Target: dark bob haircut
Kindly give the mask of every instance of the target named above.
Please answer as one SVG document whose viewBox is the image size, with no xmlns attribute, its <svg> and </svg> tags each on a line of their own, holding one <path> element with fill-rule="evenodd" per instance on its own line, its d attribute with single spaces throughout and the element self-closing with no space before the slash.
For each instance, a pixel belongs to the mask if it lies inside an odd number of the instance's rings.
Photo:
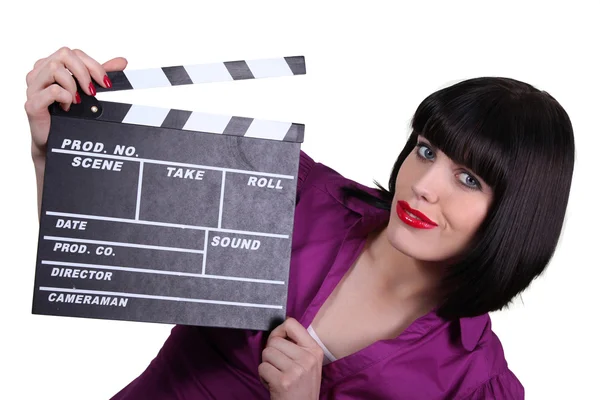
<svg viewBox="0 0 600 400">
<path fill-rule="evenodd" d="M 418 133 L 427 139 L 455 162 L 470 169 L 488 183 L 493 190 L 493 200 L 488 214 L 477 231 L 468 249 L 455 260 L 448 263 L 441 287 L 443 298 L 437 310 L 438 315 L 448 320 L 479 315 L 504 308 L 538 276 L 543 272 L 553 255 L 561 233 L 569 196 L 575 157 L 573 129 L 568 115 L 559 103 L 549 94 L 521 81 L 499 77 L 481 77 L 466 80 L 432 93 L 419 105 L 411 121 L 412 132 L 404 148 L 394 164 L 387 190 L 376 181 L 378 196 L 373 196 L 355 187 L 344 188 L 344 195 L 357 197 L 377 207 L 390 210 L 397 176 L 402 164 L 415 147 Z"/>
</svg>

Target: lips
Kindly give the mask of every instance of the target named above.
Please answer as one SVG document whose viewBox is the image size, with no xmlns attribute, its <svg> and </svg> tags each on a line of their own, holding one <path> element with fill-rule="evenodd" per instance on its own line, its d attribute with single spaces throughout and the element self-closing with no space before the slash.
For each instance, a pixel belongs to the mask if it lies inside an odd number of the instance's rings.
<svg viewBox="0 0 600 400">
<path fill-rule="evenodd" d="M 413 227 L 423 229 L 431 229 L 437 226 L 437 224 L 431 220 L 425 215 L 419 211 L 411 208 L 406 201 L 399 201 L 397 204 L 397 213 L 400 219 L 407 224 Z"/>
</svg>

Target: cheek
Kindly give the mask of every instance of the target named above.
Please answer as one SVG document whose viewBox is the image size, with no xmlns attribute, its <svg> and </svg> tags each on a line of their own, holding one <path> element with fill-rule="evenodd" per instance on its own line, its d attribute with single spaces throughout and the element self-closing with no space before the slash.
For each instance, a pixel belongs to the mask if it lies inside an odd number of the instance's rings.
<svg viewBox="0 0 600 400">
<path fill-rule="evenodd" d="M 407 194 L 412 194 L 411 186 L 414 181 L 418 180 L 418 173 L 415 169 L 411 162 L 408 158 L 403 164 L 399 170 L 396 180 L 395 187 L 396 197 L 405 199 Z M 403 196 L 398 196 L 401 194 Z"/>
<path fill-rule="evenodd" d="M 456 199 L 452 203 L 447 205 L 445 215 L 448 226 L 448 231 L 455 234 L 460 233 L 469 236 L 475 232 L 484 220 L 488 210 L 488 206 L 487 202 L 483 200 L 477 201 L 472 198 L 466 198 L 462 199 Z"/>
</svg>

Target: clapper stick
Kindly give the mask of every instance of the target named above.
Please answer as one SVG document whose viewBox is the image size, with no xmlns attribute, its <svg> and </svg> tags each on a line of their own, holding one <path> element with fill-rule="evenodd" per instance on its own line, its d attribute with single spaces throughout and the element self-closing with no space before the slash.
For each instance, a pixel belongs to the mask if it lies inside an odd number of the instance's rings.
<svg viewBox="0 0 600 400">
<path fill-rule="evenodd" d="M 300 145 L 305 134 L 302 124 L 103 101 L 82 93 L 82 104 L 73 104 L 67 113 L 55 103 L 50 109 L 52 119 L 48 145 L 32 312 L 38 314 L 268 330 L 281 322 L 286 316 L 287 289 Z M 231 80 L 305 75 L 304 56 L 114 72 L 108 73 L 115 91 Z"/>
<path fill-rule="evenodd" d="M 107 74 L 113 84 L 111 88 L 106 88 L 96 85 L 97 92 L 153 88 L 193 84 L 251 79 L 260 78 L 280 77 L 306 74 L 305 60 L 303 56 L 233 61 L 182 66 L 173 66 L 157 68 L 108 72 Z"/>
</svg>

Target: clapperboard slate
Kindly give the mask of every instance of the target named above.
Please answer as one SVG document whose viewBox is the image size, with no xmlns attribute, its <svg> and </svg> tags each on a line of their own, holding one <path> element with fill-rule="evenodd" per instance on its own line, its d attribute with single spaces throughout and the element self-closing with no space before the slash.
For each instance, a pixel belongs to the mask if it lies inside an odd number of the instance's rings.
<svg viewBox="0 0 600 400">
<path fill-rule="evenodd" d="M 80 91 L 82 102 L 65 112 L 56 104 L 50 107 L 51 117 L 43 191 L 33 304 L 33 313 L 38 314 L 264 330 L 271 329 L 285 318 L 291 246 L 300 147 L 305 125 L 101 101 Z M 304 75 L 305 69 L 304 56 L 113 72 L 107 74 L 113 83 L 112 89 L 97 88 L 98 92 L 233 80 Z"/>
</svg>

